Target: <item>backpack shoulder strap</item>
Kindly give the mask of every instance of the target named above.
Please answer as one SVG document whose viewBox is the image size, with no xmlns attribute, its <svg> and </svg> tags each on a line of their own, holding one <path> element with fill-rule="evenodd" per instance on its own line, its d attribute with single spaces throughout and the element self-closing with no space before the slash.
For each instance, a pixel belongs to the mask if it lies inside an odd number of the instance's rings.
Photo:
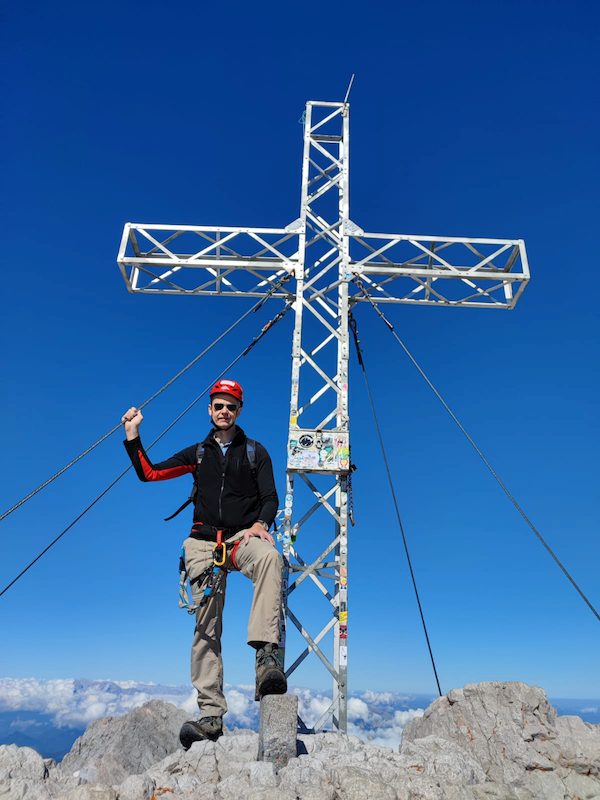
<svg viewBox="0 0 600 800">
<path fill-rule="evenodd" d="M 181 511 L 194 501 L 197 493 L 197 477 L 198 469 L 203 459 L 205 449 L 202 443 L 199 443 L 196 448 L 195 461 L 196 459 L 196 468 L 194 471 L 194 481 L 191 493 L 187 501 L 180 506 L 173 514 L 165 519 L 165 521 L 169 521 L 179 514 Z"/>
<path fill-rule="evenodd" d="M 252 439 L 246 438 L 246 450 L 248 459 L 254 478 L 256 479 L 257 466 L 256 465 L 256 441 Z"/>
</svg>

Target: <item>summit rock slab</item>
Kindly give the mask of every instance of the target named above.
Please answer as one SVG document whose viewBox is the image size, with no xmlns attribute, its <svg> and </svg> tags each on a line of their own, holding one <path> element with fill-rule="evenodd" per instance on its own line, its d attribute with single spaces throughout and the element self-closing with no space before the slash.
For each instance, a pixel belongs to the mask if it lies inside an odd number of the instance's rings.
<svg viewBox="0 0 600 800">
<path fill-rule="evenodd" d="M 428 737 L 442 738 L 457 745 L 484 770 L 487 783 L 509 786 L 518 793 L 519 798 L 543 798 L 564 800 L 565 797 L 600 798 L 600 726 L 584 722 L 578 717 L 559 717 L 542 689 L 517 682 L 468 684 L 462 689 L 457 689 L 434 701 L 420 718 L 413 719 L 404 730 L 400 753 L 409 754 L 411 746 L 424 745 Z M 575 785 L 581 794 L 572 794 L 570 787 Z"/>
</svg>

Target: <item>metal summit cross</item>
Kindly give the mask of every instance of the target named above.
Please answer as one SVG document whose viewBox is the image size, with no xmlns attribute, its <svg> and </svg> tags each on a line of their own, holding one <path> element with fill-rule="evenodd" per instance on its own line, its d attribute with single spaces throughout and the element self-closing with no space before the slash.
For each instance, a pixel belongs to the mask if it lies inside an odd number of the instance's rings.
<svg viewBox="0 0 600 800">
<path fill-rule="evenodd" d="M 295 280 L 294 325 L 283 545 L 285 568 L 281 648 L 285 646 L 287 620 L 293 622 L 307 645 L 287 670 L 288 677 L 312 651 L 333 677 L 333 701 L 310 730 L 319 731 L 331 720 L 334 731 L 347 732 L 348 597 L 349 497 L 351 478 L 348 402 L 349 308 L 359 302 L 395 303 L 513 309 L 530 278 L 523 240 L 477 239 L 363 232 L 349 217 L 349 103 L 312 101 L 306 104 L 300 216 L 284 228 L 221 227 L 188 225 L 126 224 L 117 260 L 130 292 L 261 298 L 286 272 Z M 322 629 L 312 636 L 290 607 L 290 596 L 309 578 L 329 603 L 330 615 Z M 323 540 L 326 546 L 314 558 L 302 559 L 295 540 L 307 547 L 327 535 L 308 518 L 323 508 L 334 519 L 333 536 Z M 327 656 L 320 643 L 333 630 L 333 658 Z M 270 296 L 286 299 L 294 295 L 293 289 L 276 289 Z M 300 516 L 300 488 L 311 501 Z M 301 529 L 312 527 L 311 536 L 299 536 Z M 364 292 L 353 280 L 360 277 Z"/>
</svg>

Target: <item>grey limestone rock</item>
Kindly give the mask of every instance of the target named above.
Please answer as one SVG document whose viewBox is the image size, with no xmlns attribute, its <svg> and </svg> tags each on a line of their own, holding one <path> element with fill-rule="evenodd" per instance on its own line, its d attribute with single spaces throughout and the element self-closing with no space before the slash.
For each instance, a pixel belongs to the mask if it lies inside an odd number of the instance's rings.
<svg viewBox="0 0 600 800">
<path fill-rule="evenodd" d="M 402 787 L 397 789 L 397 794 L 398 800 L 475 800 L 471 787 L 457 784 L 447 785 L 429 777 L 425 776 L 420 776 L 412 779 L 408 786 Z"/>
<path fill-rule="evenodd" d="M 597 778 L 600 777 L 600 725 L 593 725 L 576 716 L 557 717 L 555 726 L 557 734 L 556 739 L 545 741 L 549 742 L 546 746 L 542 740 L 536 744 L 543 750 L 552 748 L 551 755 L 558 758 L 559 763 L 582 774 L 589 774 Z M 558 756 L 554 755 L 559 750 Z"/>
<path fill-rule="evenodd" d="M 153 780 L 147 775 L 134 775 L 127 778 L 117 789 L 118 800 L 150 800 L 154 794 L 155 784 Z"/>
<path fill-rule="evenodd" d="M 282 791 L 280 789 L 266 788 L 257 788 L 246 786 L 235 781 L 231 782 L 231 777 L 220 785 L 215 796 L 215 800 L 297 800 L 298 795 L 294 792 Z"/>
<path fill-rule="evenodd" d="M 304 746 L 306 753 L 311 754 L 324 750 L 329 750 L 333 748 L 341 752 L 361 751 L 365 746 L 364 742 L 359 738 L 355 736 L 339 736 L 335 733 L 324 733 L 313 735 L 299 735 L 298 739 Z"/>
<path fill-rule="evenodd" d="M 292 790 L 299 786 L 310 786 L 321 787 L 331 783 L 329 775 L 330 770 L 325 767 L 322 761 L 310 755 L 302 755 L 295 759 L 291 760 L 286 767 L 282 768 L 279 772 L 280 787 Z"/>
<path fill-rule="evenodd" d="M 445 739 L 457 745 L 483 769 L 487 781 L 510 788 L 520 800 L 531 797 L 548 799 L 574 797 L 569 788 L 579 776 L 585 778 L 584 797 L 600 796 L 600 726 L 585 723 L 577 717 L 559 718 L 542 689 L 515 682 L 507 683 L 494 682 L 468 685 L 434 701 L 422 717 L 413 719 L 405 728 L 400 753 L 410 755 L 412 745 L 424 743 L 431 736 Z"/>
<path fill-rule="evenodd" d="M 188 717 L 187 713 L 164 701 L 152 700 L 121 717 L 98 719 L 89 726 L 83 736 L 78 739 L 61 763 L 61 770 L 65 775 L 92 766 L 97 768 L 96 780 L 107 785 L 119 784 L 132 774 L 138 774 L 180 747 L 179 730 Z"/>
<path fill-rule="evenodd" d="M 511 787 L 490 782 L 471 787 L 471 791 L 475 800 L 532 800 L 531 796 L 517 794 L 515 790 Z"/>
<path fill-rule="evenodd" d="M 160 761 L 143 774 L 154 783 L 156 797 L 164 795 L 171 800 L 178 796 L 191 795 L 199 800 L 208 800 L 214 796 L 215 792 L 214 788 L 219 779 L 215 749 L 215 743 L 210 741 L 195 742 L 188 751 L 179 750 Z"/>
<path fill-rule="evenodd" d="M 296 694 L 288 695 L 268 695 L 262 698 L 260 702 L 259 743 L 258 757 L 259 761 L 272 762 L 282 766 L 286 765 L 289 760 L 297 756 L 298 699 Z"/>
<path fill-rule="evenodd" d="M 319 786 L 314 785 L 300 784 L 295 788 L 295 796 L 300 800 L 335 800 L 335 791 L 333 785 L 326 784 Z"/>
<path fill-rule="evenodd" d="M 259 762 L 250 764 L 248 771 L 248 777 L 249 785 L 256 787 L 273 787 L 277 786 L 277 779 L 274 764 L 267 762 Z"/>
<path fill-rule="evenodd" d="M 258 754 L 258 734 L 253 732 L 233 737 L 223 736 L 217 740 L 215 747 L 215 754 L 219 779 L 222 781 L 230 776 L 240 774 L 248 762 L 256 762 Z"/>
<path fill-rule="evenodd" d="M 112 788 L 103 784 L 87 784 L 72 789 L 63 795 L 60 795 L 59 800 L 117 800 L 117 792 Z"/>
<path fill-rule="evenodd" d="M 99 769 L 95 766 L 91 765 L 75 771 L 71 777 L 79 779 L 81 783 L 96 783 L 98 780 L 98 775 Z"/>
<path fill-rule="evenodd" d="M 597 780 L 589 776 L 579 774 L 575 772 L 571 772 L 564 778 L 563 783 L 568 792 L 567 796 L 575 798 L 582 798 L 582 800 L 600 800 L 600 786 Z"/>
<path fill-rule="evenodd" d="M 430 736 L 440 737 L 456 743 L 483 767 L 488 779 L 501 783 L 513 783 L 523 771 L 549 767 L 547 760 L 530 744 L 531 736 L 542 735 L 540 731 L 551 726 L 556 718 L 556 713 L 549 704 L 542 690 L 522 684 L 483 683 L 466 686 L 434 701 L 421 718 L 415 718 L 404 729 L 401 752 L 407 747 L 407 743 Z"/>
<path fill-rule="evenodd" d="M 12 745 L 0 745 L 0 799 L 5 800 L 45 800 L 50 797 L 45 784 L 49 774 L 48 766 L 43 758 L 34 750 L 28 747 L 20 747 Z"/>
<path fill-rule="evenodd" d="M 415 770 L 420 774 L 428 775 L 450 784 L 464 783 L 468 785 L 483 783 L 487 778 L 482 766 L 463 749 L 455 743 L 436 736 L 429 736 L 412 742 L 404 742 L 401 754 L 402 766 L 414 776 Z"/>
<path fill-rule="evenodd" d="M 274 764 L 266 762 L 248 762 L 237 774 L 231 774 L 217 785 L 217 797 L 221 800 L 238 800 L 238 798 L 270 798 L 278 798 L 280 794 L 277 788 L 277 780 Z M 295 794 L 290 796 L 295 800 Z"/>
<path fill-rule="evenodd" d="M 399 800 L 396 791 L 390 784 L 383 781 L 372 771 L 355 767 L 342 767 L 333 770 L 332 778 L 336 793 L 344 800 L 371 800 L 376 797 L 380 800 Z"/>
</svg>

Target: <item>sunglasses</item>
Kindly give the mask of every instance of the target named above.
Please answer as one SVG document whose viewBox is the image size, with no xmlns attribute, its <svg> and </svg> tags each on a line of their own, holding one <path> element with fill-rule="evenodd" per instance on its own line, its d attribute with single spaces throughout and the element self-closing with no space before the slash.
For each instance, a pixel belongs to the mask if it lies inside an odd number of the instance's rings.
<svg viewBox="0 0 600 800">
<path fill-rule="evenodd" d="M 239 405 L 235 404 L 226 404 L 222 402 L 215 402 L 212 407 L 217 411 L 219 411 L 226 407 L 228 411 L 233 412 L 237 411 Z"/>
</svg>

